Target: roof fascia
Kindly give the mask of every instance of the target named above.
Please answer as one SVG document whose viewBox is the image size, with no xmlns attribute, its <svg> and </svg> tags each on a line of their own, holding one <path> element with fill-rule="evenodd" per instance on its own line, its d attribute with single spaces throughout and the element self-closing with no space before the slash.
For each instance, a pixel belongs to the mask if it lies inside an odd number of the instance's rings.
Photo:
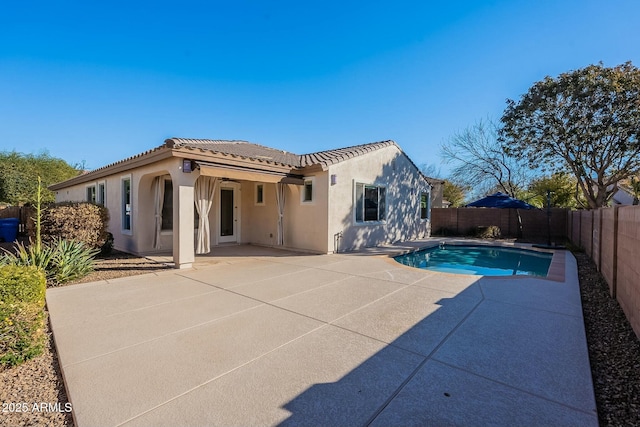
<svg viewBox="0 0 640 427">
<path fill-rule="evenodd" d="M 76 185 L 97 180 L 108 176 L 128 171 L 132 169 L 170 158 L 172 157 L 172 151 L 165 147 L 160 147 L 156 149 L 121 161 L 78 176 L 62 182 L 51 185 L 48 188 L 53 191 L 55 191 Z"/>
<path fill-rule="evenodd" d="M 258 168 L 263 170 L 281 173 L 289 173 L 296 168 L 295 166 L 254 159 L 237 155 L 228 154 L 213 152 L 208 150 L 196 149 L 192 149 L 185 147 L 180 147 L 172 149 L 173 156 L 197 161 L 214 162 L 236 167 L 246 167 L 252 169 Z"/>
</svg>

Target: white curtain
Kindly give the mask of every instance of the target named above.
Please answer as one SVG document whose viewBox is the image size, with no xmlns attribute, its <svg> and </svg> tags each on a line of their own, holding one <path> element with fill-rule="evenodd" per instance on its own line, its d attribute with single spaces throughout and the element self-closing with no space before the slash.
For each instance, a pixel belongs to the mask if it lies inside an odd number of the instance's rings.
<svg viewBox="0 0 640 427">
<path fill-rule="evenodd" d="M 280 183 L 276 183 L 276 196 L 278 213 L 277 232 L 277 245 L 284 245 L 284 226 L 283 221 L 285 201 L 285 194 L 286 184 Z"/>
<path fill-rule="evenodd" d="M 160 176 L 154 178 L 154 199 L 155 221 L 155 230 L 153 248 L 156 249 L 162 249 L 161 241 L 162 219 L 162 214 L 164 199 L 164 177 Z"/>
<path fill-rule="evenodd" d="M 213 203 L 214 197 L 218 184 L 218 179 L 206 176 L 199 176 L 195 183 L 194 198 L 195 208 L 199 215 L 199 226 L 197 236 L 196 254 L 205 254 L 210 252 L 210 236 L 209 213 Z"/>
</svg>

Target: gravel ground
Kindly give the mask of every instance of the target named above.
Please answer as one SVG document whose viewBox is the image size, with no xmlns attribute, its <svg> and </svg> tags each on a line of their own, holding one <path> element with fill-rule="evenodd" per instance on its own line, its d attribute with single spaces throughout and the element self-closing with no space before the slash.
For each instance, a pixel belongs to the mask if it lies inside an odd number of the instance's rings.
<svg viewBox="0 0 640 427">
<path fill-rule="evenodd" d="M 632 329 L 617 301 L 609 297 L 608 285 L 597 271 L 595 266 L 583 252 L 574 253 L 578 261 L 579 276 L 586 333 L 599 420 L 600 426 L 640 426 L 640 341 Z"/>
<path fill-rule="evenodd" d="M 608 296 L 608 287 L 592 263 L 584 253 L 573 253 L 577 257 L 586 331 L 600 426 L 623 426 L 640 425 L 640 341 L 635 335 L 617 302 Z M 65 412 L 67 400 L 52 339 L 49 333 L 50 343 L 44 354 L 17 367 L 0 371 L 0 402 L 9 409 L 11 404 L 26 404 L 29 410 L 25 413 L 3 411 L 0 415 L 0 425 L 17 426 L 73 426 L 73 421 L 70 412 Z M 98 261 L 95 271 L 77 283 L 101 280 L 146 273 L 169 267 L 138 257 L 116 252 L 112 256 Z M 46 411 L 32 411 L 33 404 L 50 403 Z"/>
</svg>

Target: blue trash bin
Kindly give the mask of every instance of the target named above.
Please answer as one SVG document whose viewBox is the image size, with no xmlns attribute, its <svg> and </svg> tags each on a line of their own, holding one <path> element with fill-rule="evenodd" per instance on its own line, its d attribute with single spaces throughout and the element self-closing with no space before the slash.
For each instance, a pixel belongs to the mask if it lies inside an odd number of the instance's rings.
<svg viewBox="0 0 640 427">
<path fill-rule="evenodd" d="M 0 219 L 0 238 L 7 242 L 14 242 L 17 238 L 19 222 L 19 219 L 15 218 L 7 218 L 5 219 Z"/>
</svg>

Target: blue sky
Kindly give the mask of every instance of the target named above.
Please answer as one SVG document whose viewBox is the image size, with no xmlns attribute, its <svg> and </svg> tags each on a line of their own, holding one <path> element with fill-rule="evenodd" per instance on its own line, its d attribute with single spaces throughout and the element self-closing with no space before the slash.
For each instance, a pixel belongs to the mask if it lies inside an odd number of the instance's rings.
<svg viewBox="0 0 640 427">
<path fill-rule="evenodd" d="M 440 2 L 424 1 L 209 1 L 21 1 L 3 3 L 0 42 L 0 149 L 34 154 L 46 149 L 51 155 L 93 169 L 161 145 L 166 138 L 175 137 L 246 140 L 299 154 L 393 138 L 417 164 L 440 164 L 439 146 L 457 132 L 484 118 L 500 118 L 507 98 L 517 99 L 536 81 L 600 61 L 609 67 L 628 61 L 640 67 L 640 39 L 637 26 L 640 4 L 637 0 L 525 0 Z"/>
</svg>

